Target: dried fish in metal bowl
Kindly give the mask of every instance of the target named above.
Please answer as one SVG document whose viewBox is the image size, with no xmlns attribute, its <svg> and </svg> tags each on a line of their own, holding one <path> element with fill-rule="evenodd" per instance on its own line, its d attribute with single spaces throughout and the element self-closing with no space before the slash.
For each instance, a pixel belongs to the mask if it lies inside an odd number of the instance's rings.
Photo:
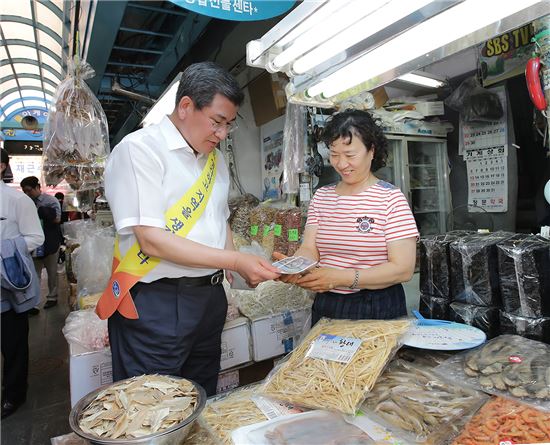
<svg viewBox="0 0 550 445">
<path fill-rule="evenodd" d="M 201 386 L 189 380 L 178 377 L 158 375 L 141 375 L 99 388 L 81 399 L 72 409 L 69 421 L 74 432 L 94 444 L 102 445 L 123 444 L 169 444 L 180 443 L 189 434 L 194 423 L 204 407 L 207 395 Z"/>
</svg>

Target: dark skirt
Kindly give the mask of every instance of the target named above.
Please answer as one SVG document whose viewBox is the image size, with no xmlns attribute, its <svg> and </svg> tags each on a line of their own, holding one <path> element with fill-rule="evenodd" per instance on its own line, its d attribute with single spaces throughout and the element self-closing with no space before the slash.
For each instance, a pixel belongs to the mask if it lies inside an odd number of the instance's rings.
<svg viewBox="0 0 550 445">
<path fill-rule="evenodd" d="M 335 319 L 393 319 L 408 315 L 407 314 L 405 293 L 401 284 L 397 284 L 384 289 L 372 290 L 364 289 L 352 294 L 342 294 L 330 292 L 317 293 L 314 302 L 312 309 L 312 326 L 321 318 L 325 317 Z"/>
</svg>

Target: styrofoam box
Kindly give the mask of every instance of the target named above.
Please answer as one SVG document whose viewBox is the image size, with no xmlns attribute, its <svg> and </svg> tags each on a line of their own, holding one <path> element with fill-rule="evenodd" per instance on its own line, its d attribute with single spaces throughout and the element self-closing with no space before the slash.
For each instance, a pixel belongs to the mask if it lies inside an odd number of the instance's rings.
<svg viewBox="0 0 550 445">
<path fill-rule="evenodd" d="M 69 344 L 70 358 L 70 385 L 71 407 L 75 405 L 83 396 L 103 385 L 112 383 L 112 361 L 110 348 L 106 348 L 96 351 L 89 351 L 78 345 L 74 344 Z"/>
<path fill-rule="evenodd" d="M 259 361 L 278 356 L 292 351 L 299 342 L 303 336 L 309 332 L 311 325 L 311 308 L 306 309 L 290 311 L 274 315 L 262 317 L 251 320 L 251 329 L 253 349 L 253 361 Z"/>
<path fill-rule="evenodd" d="M 221 347 L 222 351 L 220 365 L 222 370 L 234 367 L 250 361 L 251 360 L 250 347 L 250 332 L 248 319 L 243 316 L 226 323 L 221 338 Z"/>
</svg>

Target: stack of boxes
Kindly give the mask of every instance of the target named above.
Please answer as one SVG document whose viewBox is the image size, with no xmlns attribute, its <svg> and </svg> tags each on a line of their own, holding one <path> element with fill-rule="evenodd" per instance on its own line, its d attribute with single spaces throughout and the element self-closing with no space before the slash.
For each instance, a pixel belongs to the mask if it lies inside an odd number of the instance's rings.
<svg viewBox="0 0 550 445">
<path fill-rule="evenodd" d="M 421 238 L 420 297 L 420 311 L 425 317 L 451 320 L 480 328 L 491 338 L 500 334 L 516 334 L 550 343 L 550 241 L 537 236 L 498 232 L 487 234 L 460 232 L 451 232 L 447 234 Z"/>
</svg>

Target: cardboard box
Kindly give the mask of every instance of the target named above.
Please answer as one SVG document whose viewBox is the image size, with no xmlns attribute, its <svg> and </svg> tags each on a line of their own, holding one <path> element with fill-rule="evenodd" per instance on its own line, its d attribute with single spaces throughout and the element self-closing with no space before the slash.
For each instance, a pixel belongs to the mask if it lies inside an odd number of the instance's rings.
<svg viewBox="0 0 550 445">
<path fill-rule="evenodd" d="M 253 349 L 253 361 L 259 361 L 284 354 L 293 350 L 302 338 L 311 329 L 311 308 L 306 309 L 290 311 L 275 315 L 262 317 L 251 320 L 251 329 Z"/>
<path fill-rule="evenodd" d="M 218 377 L 217 387 L 216 390 L 216 394 L 224 392 L 233 390 L 239 386 L 239 370 L 228 370 L 230 371 L 221 372 Z"/>
<path fill-rule="evenodd" d="M 221 338 L 221 344 L 222 352 L 220 364 L 222 370 L 234 367 L 251 361 L 250 346 L 250 333 L 248 319 L 243 316 L 226 323 Z"/>
<path fill-rule="evenodd" d="M 73 407 L 82 397 L 101 386 L 112 383 L 112 361 L 110 347 L 96 351 L 89 351 L 76 344 L 69 344 L 70 360 L 69 359 L 70 372 L 70 387 L 71 407 Z"/>
<path fill-rule="evenodd" d="M 272 73 L 264 72 L 250 83 L 248 87 L 253 111 L 256 124 L 258 127 L 284 114 L 286 106 L 286 96 L 285 89 L 288 79 L 281 73 Z"/>
</svg>

